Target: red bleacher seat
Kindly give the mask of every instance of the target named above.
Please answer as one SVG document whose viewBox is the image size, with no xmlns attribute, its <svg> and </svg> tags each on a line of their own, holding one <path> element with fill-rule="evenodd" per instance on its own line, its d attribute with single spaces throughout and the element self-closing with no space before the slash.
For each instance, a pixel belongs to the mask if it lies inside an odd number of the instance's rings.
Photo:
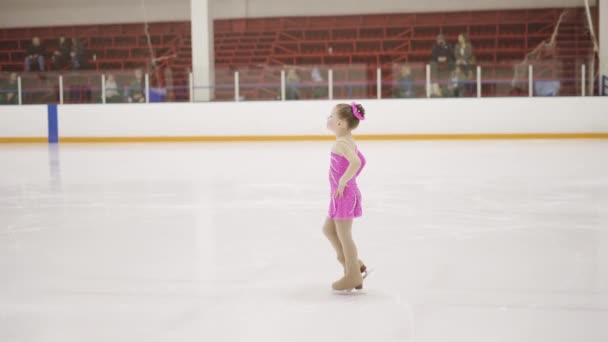
<svg viewBox="0 0 608 342">
<path fill-rule="evenodd" d="M 248 27 L 252 29 L 271 26 L 275 28 L 274 40 L 269 42 L 270 48 L 267 52 L 266 64 L 318 64 L 327 65 L 365 63 L 369 68 L 384 67 L 396 62 L 428 62 L 437 35 L 443 33 L 451 44 L 455 42 L 459 33 L 464 32 L 470 36 L 478 62 L 484 65 L 484 77 L 507 77 L 494 71 L 496 64 L 502 62 L 508 65 L 508 75 L 512 77 L 514 63 L 522 61 L 528 52 L 550 36 L 563 9 L 501 10 L 424 13 L 319 17 L 255 18 L 255 25 Z M 556 49 L 557 57 L 570 65 L 577 59 L 586 59 L 591 53 L 591 44 L 580 44 L 588 36 L 579 17 L 582 13 L 583 8 L 571 8 L 572 13 L 562 25 L 560 33 L 567 41 Z M 251 19 L 215 20 L 216 52 L 216 64 L 223 66 L 255 64 L 253 58 L 239 59 L 221 54 L 226 43 L 217 38 L 229 33 L 237 33 L 235 26 L 239 23 L 245 27 Z M 509 93 L 498 87 L 485 87 L 484 92 L 498 91 L 502 94 Z M 375 74 L 371 72 L 367 81 L 371 83 L 375 82 Z M 231 49 L 241 50 L 245 47 L 238 44 Z"/>
<path fill-rule="evenodd" d="M 563 9 L 500 10 L 344 16 L 222 19 L 214 21 L 215 68 L 263 65 L 310 65 L 365 64 L 370 70 L 380 66 L 390 72 L 392 63 L 416 62 L 425 63 L 429 61 L 432 47 L 438 34 L 443 33 L 452 44 L 459 33 L 464 32 L 470 36 L 477 61 L 484 66 L 484 77 L 506 77 L 495 66 L 500 62 L 510 66 L 511 76 L 513 63 L 521 60 L 535 47 L 550 36 Z M 39 36 L 47 45 L 49 58 L 54 43 L 60 35 L 79 37 L 91 55 L 97 58 L 90 63 L 94 68 L 123 70 L 138 67 L 147 67 L 151 65 L 150 47 L 157 57 L 168 57 L 159 67 L 173 70 L 174 86 L 188 87 L 188 73 L 191 68 L 191 43 L 189 21 L 149 24 L 150 42 L 142 24 L 89 25 L 43 28 L 0 29 L 0 71 L 21 71 L 26 50 L 33 36 Z M 583 20 L 583 8 L 572 8 L 562 23 L 554 54 L 562 63 L 562 69 L 578 67 L 577 61 L 587 60 L 592 53 L 592 45 Z M 368 82 L 375 83 L 375 73 L 367 72 Z M 497 87 L 484 87 L 483 92 L 502 91 Z M 267 97 L 271 92 L 267 89 L 259 89 L 259 95 Z M 553 75 L 576 75 L 574 69 Z M 265 83 L 264 73 L 258 73 L 258 82 Z M 162 84 L 162 76 L 155 76 L 153 81 Z M 248 96 L 255 96 L 255 90 L 248 90 Z M 598 16 L 594 7 L 593 16 Z"/>
</svg>

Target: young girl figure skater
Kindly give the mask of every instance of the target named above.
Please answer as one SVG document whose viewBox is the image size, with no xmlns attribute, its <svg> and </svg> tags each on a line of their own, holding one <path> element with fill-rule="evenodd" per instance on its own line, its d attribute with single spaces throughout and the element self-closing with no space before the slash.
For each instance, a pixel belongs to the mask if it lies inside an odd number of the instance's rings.
<svg viewBox="0 0 608 342">
<path fill-rule="evenodd" d="M 332 148 L 330 162 L 329 178 L 331 191 L 331 195 L 328 216 L 323 227 L 323 231 L 335 250 L 339 261 L 344 269 L 344 276 L 332 284 L 333 289 L 339 291 L 350 291 L 354 289 L 359 290 L 363 288 L 363 280 L 367 273 L 367 269 L 363 262 L 358 258 L 357 248 L 352 237 L 352 231 L 353 219 L 362 216 L 361 201 L 361 195 L 356 182 L 356 178 L 361 172 L 366 162 L 364 157 L 357 147 L 351 132 L 358 127 L 359 123 L 365 119 L 365 110 L 361 105 L 354 102 L 350 105 L 346 104 L 339 104 L 335 106 L 327 120 L 327 128 L 336 134 L 336 141 Z"/>
</svg>

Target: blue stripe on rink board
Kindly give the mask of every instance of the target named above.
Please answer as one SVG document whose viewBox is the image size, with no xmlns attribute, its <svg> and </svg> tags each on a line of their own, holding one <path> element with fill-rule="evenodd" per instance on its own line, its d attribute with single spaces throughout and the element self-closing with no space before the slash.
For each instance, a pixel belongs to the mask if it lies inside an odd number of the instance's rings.
<svg viewBox="0 0 608 342">
<path fill-rule="evenodd" d="M 48 143 L 58 143 L 58 112 L 56 104 L 49 104 L 48 107 Z"/>
</svg>

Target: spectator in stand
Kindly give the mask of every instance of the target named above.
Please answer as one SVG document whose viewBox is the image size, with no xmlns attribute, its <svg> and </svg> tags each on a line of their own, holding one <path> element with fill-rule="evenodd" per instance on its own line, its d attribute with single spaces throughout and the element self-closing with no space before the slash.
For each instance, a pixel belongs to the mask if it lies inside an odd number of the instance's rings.
<svg viewBox="0 0 608 342">
<path fill-rule="evenodd" d="M 534 96 L 559 96 L 559 92 L 560 90 L 561 84 L 559 80 L 538 80 L 534 82 Z"/>
<path fill-rule="evenodd" d="M 78 38 L 74 37 L 72 40 L 70 56 L 72 64 L 72 67 L 74 70 L 79 69 L 84 65 L 86 60 L 85 57 L 84 47 Z"/>
<path fill-rule="evenodd" d="M 458 41 L 454 49 L 454 53 L 456 66 L 461 66 L 464 73 L 467 73 L 471 64 L 473 56 L 472 47 L 470 42 L 466 33 L 461 33 L 458 37 Z"/>
<path fill-rule="evenodd" d="M 474 78 L 473 72 L 474 70 L 473 66 L 475 65 L 475 58 L 473 55 L 473 50 L 472 45 L 466 33 L 461 33 L 458 37 L 458 41 L 454 49 L 455 65 L 461 67 L 463 73 L 467 80 L 473 80 Z M 467 89 L 470 94 L 473 94 L 475 91 L 476 83 L 468 83 Z"/>
<path fill-rule="evenodd" d="M 145 90 L 144 78 L 142 69 L 136 69 L 134 72 L 135 77 L 131 83 L 128 90 L 128 101 L 132 103 L 144 103 L 146 99 L 144 94 Z"/>
<path fill-rule="evenodd" d="M 0 83 L 0 104 L 18 104 L 18 77 L 16 73 L 11 73 L 9 79 Z"/>
<path fill-rule="evenodd" d="M 451 73 L 450 82 L 448 86 L 448 95 L 455 97 L 460 97 L 464 96 L 465 84 L 466 80 L 466 76 L 463 72 L 461 66 L 456 66 L 455 70 Z"/>
<path fill-rule="evenodd" d="M 62 69 L 68 64 L 69 56 L 71 51 L 71 47 L 69 41 L 63 36 L 59 37 L 59 43 L 57 47 L 53 54 L 52 59 L 53 68 L 57 70 Z"/>
<path fill-rule="evenodd" d="M 475 95 L 477 91 L 476 74 L 476 67 L 477 63 L 476 58 L 474 55 L 471 58 L 466 75 L 468 82 L 466 87 L 470 97 Z"/>
<path fill-rule="evenodd" d="M 436 43 L 432 49 L 432 54 L 431 69 L 433 77 L 436 82 L 442 83 L 446 82 L 446 80 L 452 68 L 454 58 L 453 51 L 445 40 L 444 36 L 441 34 L 436 37 Z"/>
<path fill-rule="evenodd" d="M 32 41 L 32 45 L 28 48 L 26 52 L 25 65 L 25 71 L 31 71 L 33 63 L 37 63 L 38 67 L 40 71 L 44 71 L 45 67 L 45 49 L 38 37 L 33 37 Z"/>
<path fill-rule="evenodd" d="M 430 94 L 431 92 L 430 97 L 433 98 L 439 98 L 444 97 L 444 92 L 440 85 L 436 83 L 432 83 L 431 85 Z"/>
<path fill-rule="evenodd" d="M 298 100 L 300 96 L 299 95 L 299 90 L 300 78 L 298 75 L 297 71 L 293 68 L 290 68 L 286 77 L 287 90 L 286 99 L 289 100 Z"/>
<path fill-rule="evenodd" d="M 434 45 L 432 50 L 433 62 L 440 65 L 450 65 L 453 63 L 454 57 L 449 45 L 446 41 L 444 36 L 441 34 L 436 37 L 436 44 Z"/>
<path fill-rule="evenodd" d="M 415 97 L 414 85 L 415 81 L 412 75 L 410 66 L 402 66 L 400 70 L 400 74 L 398 78 L 398 84 L 396 89 L 398 94 L 396 94 L 398 98 L 411 98 Z"/>
<path fill-rule="evenodd" d="M 313 97 L 315 98 L 319 98 L 326 97 L 327 95 L 325 89 L 325 85 L 323 77 L 321 72 L 318 66 L 315 65 L 312 70 L 311 73 L 311 79 L 314 84 L 313 91 Z"/>
<path fill-rule="evenodd" d="M 121 102 L 122 99 L 119 93 L 117 83 L 113 74 L 108 74 L 107 78 L 105 82 L 105 89 L 106 103 L 116 103 Z"/>
</svg>

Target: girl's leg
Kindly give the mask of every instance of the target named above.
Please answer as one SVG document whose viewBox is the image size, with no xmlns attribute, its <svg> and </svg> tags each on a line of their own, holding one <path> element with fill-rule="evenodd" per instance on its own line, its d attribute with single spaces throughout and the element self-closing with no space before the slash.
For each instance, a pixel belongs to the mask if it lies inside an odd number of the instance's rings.
<svg viewBox="0 0 608 342">
<path fill-rule="evenodd" d="M 323 226 L 323 232 L 331 244 L 334 249 L 336 253 L 337 259 L 344 268 L 345 266 L 345 259 L 343 250 L 342 245 L 337 234 L 335 222 L 331 218 L 326 218 L 325 222 Z M 358 260 L 358 264 L 361 271 L 363 273 L 367 270 L 362 260 Z"/>
<path fill-rule="evenodd" d="M 332 287 L 336 290 L 351 290 L 362 285 L 363 278 L 360 272 L 360 267 L 358 257 L 357 248 L 352 237 L 352 226 L 353 220 L 335 220 L 334 222 L 336 226 L 336 231 L 341 244 L 345 259 L 345 266 L 346 272 L 345 276 L 333 284 Z"/>
<path fill-rule="evenodd" d="M 325 221 L 323 228 L 323 232 L 331 244 L 335 251 L 337 256 L 338 261 L 342 264 L 344 264 L 344 256 L 341 243 L 339 239 L 336 231 L 336 227 L 334 221 L 328 217 Z"/>
</svg>

